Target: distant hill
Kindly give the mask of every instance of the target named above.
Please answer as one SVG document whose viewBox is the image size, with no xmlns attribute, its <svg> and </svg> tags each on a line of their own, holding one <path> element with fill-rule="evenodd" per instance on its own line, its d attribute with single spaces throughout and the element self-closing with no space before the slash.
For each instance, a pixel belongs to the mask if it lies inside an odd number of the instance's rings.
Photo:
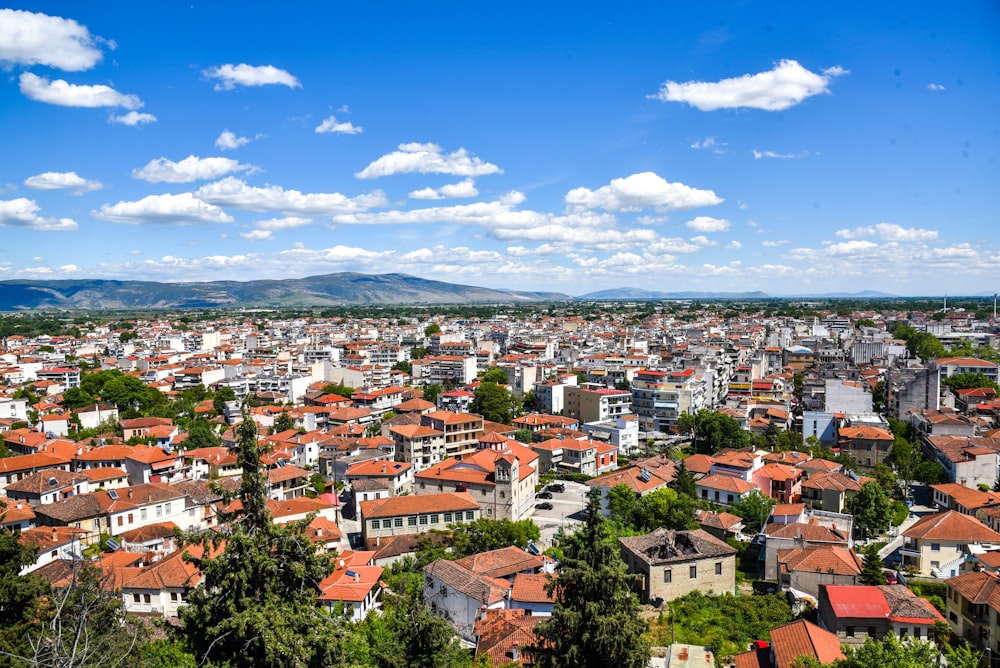
<svg viewBox="0 0 1000 668">
<path fill-rule="evenodd" d="M 577 297 L 578 300 L 591 301 L 607 300 L 612 301 L 670 300 L 681 299 L 729 299 L 733 300 L 748 299 L 763 299 L 770 298 L 767 294 L 759 291 L 751 292 L 700 292 L 692 291 L 668 292 L 650 291 L 638 288 L 623 287 L 588 293 Z"/>
<path fill-rule="evenodd" d="M 547 301 L 568 301 L 574 298 L 561 293 L 509 291 L 434 281 L 403 274 L 370 275 L 355 273 L 335 273 L 298 279 L 167 283 L 144 281 L 123 281 L 94 279 L 37 281 L 29 280 L 0 281 L 0 311 L 53 308 L 92 309 L 181 308 L 250 306 L 293 307 L 375 304 L 526 302 Z"/>
</svg>

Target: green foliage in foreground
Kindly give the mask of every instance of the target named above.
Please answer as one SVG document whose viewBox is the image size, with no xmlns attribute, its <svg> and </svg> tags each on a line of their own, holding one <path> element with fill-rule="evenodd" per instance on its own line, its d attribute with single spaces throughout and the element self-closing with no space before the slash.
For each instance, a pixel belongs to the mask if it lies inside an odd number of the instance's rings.
<svg viewBox="0 0 1000 668">
<path fill-rule="evenodd" d="M 669 607 L 675 631 L 674 642 L 703 645 L 709 647 L 719 660 L 743 651 L 754 639 L 770 639 L 770 630 L 793 620 L 792 609 L 785 597 L 777 594 L 742 596 L 736 597 L 729 593 L 719 596 L 710 596 L 697 591 L 670 602 Z"/>
</svg>

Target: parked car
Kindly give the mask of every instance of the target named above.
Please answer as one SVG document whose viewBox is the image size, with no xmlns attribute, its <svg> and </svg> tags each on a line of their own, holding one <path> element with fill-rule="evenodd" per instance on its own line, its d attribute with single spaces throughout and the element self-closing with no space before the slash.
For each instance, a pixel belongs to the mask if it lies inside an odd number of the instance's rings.
<svg viewBox="0 0 1000 668">
<path fill-rule="evenodd" d="M 543 491 L 536 494 L 536 498 L 546 499 L 550 499 L 553 498 L 551 492 Z"/>
<path fill-rule="evenodd" d="M 543 510 L 549 510 L 553 509 L 553 504 L 549 502 L 544 502 L 536 504 L 535 508 Z"/>
<path fill-rule="evenodd" d="M 550 483 L 546 488 L 546 490 L 557 493 L 561 493 L 565 492 L 565 485 L 561 483 Z"/>
</svg>

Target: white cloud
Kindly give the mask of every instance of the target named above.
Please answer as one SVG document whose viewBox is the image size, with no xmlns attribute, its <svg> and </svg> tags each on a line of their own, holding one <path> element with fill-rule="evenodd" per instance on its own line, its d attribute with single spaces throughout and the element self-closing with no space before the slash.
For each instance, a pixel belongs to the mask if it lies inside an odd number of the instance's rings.
<svg viewBox="0 0 1000 668">
<path fill-rule="evenodd" d="M 771 70 L 755 74 L 748 74 L 715 82 L 690 81 L 681 83 L 673 81 L 666 81 L 657 93 L 646 97 L 663 101 L 684 102 L 703 111 L 709 111 L 725 108 L 751 108 L 773 111 L 783 110 L 800 103 L 808 97 L 829 92 L 829 85 L 833 78 L 849 72 L 838 66 L 826 69 L 820 75 L 807 70 L 794 60 L 782 60 Z"/>
<path fill-rule="evenodd" d="M 20 90 L 28 98 L 37 101 L 62 106 L 96 108 L 101 107 L 123 107 L 127 109 L 136 109 L 143 106 L 142 101 L 135 95 L 122 94 L 110 87 L 103 85 L 74 85 L 60 79 L 52 81 L 25 71 L 20 77 Z"/>
<path fill-rule="evenodd" d="M 700 235 L 693 237 L 689 240 L 693 243 L 703 247 L 713 246 L 717 246 L 718 242 L 714 241 L 703 235 Z"/>
<path fill-rule="evenodd" d="M 222 150 L 233 150 L 241 147 L 249 143 L 251 139 L 247 137 L 240 137 L 226 128 L 215 141 L 215 146 Z"/>
<path fill-rule="evenodd" d="M 497 165 L 485 162 L 469 153 L 464 147 L 449 154 L 443 153 L 441 147 L 432 143 L 412 143 L 400 144 L 397 151 L 381 156 L 355 175 L 359 179 L 370 179 L 402 173 L 431 173 L 450 174 L 460 176 L 474 176 L 498 173 L 503 171 Z"/>
<path fill-rule="evenodd" d="M 292 215 L 331 215 L 365 211 L 371 208 L 386 206 L 388 202 L 383 192 L 378 190 L 351 198 L 339 193 L 305 193 L 295 190 L 285 190 L 279 186 L 253 187 L 234 177 L 228 177 L 219 181 L 205 185 L 198 189 L 195 194 L 204 201 L 237 209 L 261 212 L 273 211 L 286 213 Z"/>
<path fill-rule="evenodd" d="M 760 244 L 764 247 L 769 248 L 775 248 L 780 247 L 789 243 L 789 240 L 772 240 L 770 241 L 764 241 Z"/>
<path fill-rule="evenodd" d="M 122 115 L 111 115 L 108 120 L 111 123 L 121 124 L 129 126 L 134 126 L 151 123 L 157 121 L 157 117 L 153 114 L 131 111 Z"/>
<path fill-rule="evenodd" d="M 298 88 L 302 86 L 297 78 L 288 72 L 270 65 L 262 66 L 224 64 L 220 66 L 204 70 L 202 74 L 211 79 L 218 79 L 219 83 L 215 85 L 214 90 L 232 90 L 238 86 L 284 85 L 291 88 Z"/>
<path fill-rule="evenodd" d="M 73 20 L 39 13 L 9 9 L 0 9 L 0 62 L 10 65 L 43 65 L 66 71 L 83 71 L 91 68 L 102 59 L 102 53 L 96 44 L 102 40 L 91 35 L 87 28 Z"/>
<path fill-rule="evenodd" d="M 699 216 L 685 223 L 687 227 L 695 231 L 706 233 L 727 231 L 730 227 L 730 222 L 725 219 L 721 219 L 705 216 Z"/>
<path fill-rule="evenodd" d="M 452 184 L 448 184 L 437 189 L 429 187 L 410 192 L 407 197 L 414 199 L 435 200 L 447 198 L 468 198 L 477 196 L 479 192 L 475 186 L 475 182 L 471 179 L 466 179 L 458 183 Z"/>
<path fill-rule="evenodd" d="M 770 159 L 792 159 L 806 157 L 809 155 L 809 151 L 804 151 L 797 153 L 780 153 L 768 150 L 762 151 L 753 148 L 753 155 L 755 159 L 769 158 Z"/>
<path fill-rule="evenodd" d="M 200 180 L 214 179 L 230 173 L 251 170 L 252 166 L 240 163 L 233 159 L 218 157 L 202 158 L 193 155 L 176 162 L 162 157 L 151 161 L 143 167 L 132 170 L 133 178 L 140 179 L 150 183 L 188 183 Z"/>
<path fill-rule="evenodd" d="M 927 89 L 933 91 L 942 91 L 947 88 L 943 85 L 935 83 L 927 83 Z"/>
<path fill-rule="evenodd" d="M 233 222 L 233 218 L 220 208 L 204 201 L 189 193 L 173 194 L 151 195 L 137 201 L 122 201 L 113 205 L 103 204 L 99 211 L 92 211 L 91 215 L 99 219 L 113 222 L 138 225 L 151 223 L 184 225 L 188 224 Z"/>
<path fill-rule="evenodd" d="M 256 229 L 245 233 L 240 233 L 240 237 L 250 241 L 258 241 L 273 240 L 273 234 L 271 230 Z"/>
<path fill-rule="evenodd" d="M 103 185 L 98 181 L 85 179 L 74 172 L 47 172 L 27 178 L 24 182 L 26 187 L 42 190 L 73 189 L 76 194 L 102 189 Z"/>
<path fill-rule="evenodd" d="M 0 200 L 0 226 L 26 228 L 43 231 L 72 231 L 78 229 L 77 223 L 71 219 L 65 218 L 47 218 L 39 215 L 40 208 L 35 201 L 25 198 L 18 198 L 11 200 Z"/>
<path fill-rule="evenodd" d="M 886 241 L 921 241 L 937 239 L 939 235 L 938 231 L 914 228 L 904 228 L 900 225 L 888 223 L 879 223 L 873 226 L 866 226 L 849 229 L 840 229 L 835 232 L 835 236 L 848 239 L 855 239 L 863 237 L 877 236 Z"/>
<path fill-rule="evenodd" d="M 743 244 L 737 240 L 731 240 L 725 247 L 726 249 L 731 250 L 738 250 L 743 248 Z"/>
<path fill-rule="evenodd" d="M 351 121 L 339 122 L 332 115 L 323 121 L 320 125 L 315 128 L 315 133 L 323 133 L 346 134 L 352 135 L 363 133 L 363 127 L 354 125 Z"/>
<path fill-rule="evenodd" d="M 716 154 L 721 155 L 727 153 L 728 149 L 728 144 L 725 142 L 718 142 L 714 137 L 708 136 L 701 140 L 693 142 L 690 147 L 694 149 L 705 150 L 709 150 Z"/>
<path fill-rule="evenodd" d="M 575 210 L 600 208 L 609 211 L 639 211 L 645 208 L 653 208 L 660 211 L 684 209 L 718 204 L 724 200 L 710 190 L 700 190 L 681 183 L 671 183 L 651 171 L 631 175 L 627 177 L 614 179 L 607 185 L 594 190 L 582 187 L 569 191 L 565 197 L 566 204 Z"/>
</svg>

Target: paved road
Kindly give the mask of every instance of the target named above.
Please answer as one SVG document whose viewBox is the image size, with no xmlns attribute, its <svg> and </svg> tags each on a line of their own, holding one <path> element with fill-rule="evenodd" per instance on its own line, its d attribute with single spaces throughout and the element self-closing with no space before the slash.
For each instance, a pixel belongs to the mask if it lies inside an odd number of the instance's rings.
<svg viewBox="0 0 1000 668">
<path fill-rule="evenodd" d="M 564 480 L 566 491 L 561 493 L 552 493 L 552 499 L 537 499 L 538 504 L 546 500 L 554 507 L 550 510 L 534 508 L 531 517 L 539 527 L 541 532 L 541 537 L 538 543 L 538 547 L 543 550 L 553 545 L 553 536 L 561 529 L 572 530 L 573 525 L 579 524 L 583 519 L 580 513 L 586 506 L 586 493 L 589 488 L 583 484 Z"/>
</svg>

